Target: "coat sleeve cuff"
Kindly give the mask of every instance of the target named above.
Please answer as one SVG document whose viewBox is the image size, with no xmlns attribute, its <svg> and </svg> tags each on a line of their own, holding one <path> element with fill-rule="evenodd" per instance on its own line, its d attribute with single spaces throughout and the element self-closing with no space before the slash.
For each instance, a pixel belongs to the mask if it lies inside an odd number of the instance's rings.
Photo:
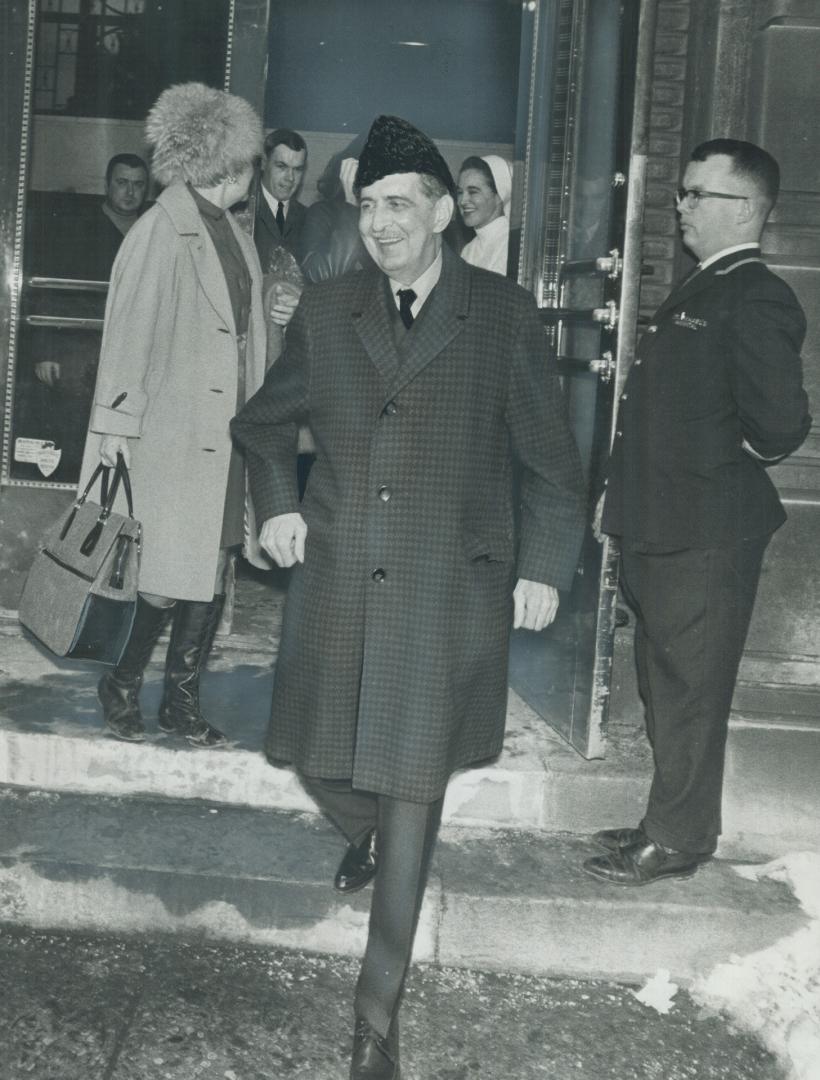
<svg viewBox="0 0 820 1080">
<path fill-rule="evenodd" d="M 120 410 L 100 405 L 95 405 L 92 412 L 90 428 L 93 432 L 101 434 L 119 435 L 127 437 L 139 437 L 141 433 L 141 417 L 129 414 Z"/>
</svg>

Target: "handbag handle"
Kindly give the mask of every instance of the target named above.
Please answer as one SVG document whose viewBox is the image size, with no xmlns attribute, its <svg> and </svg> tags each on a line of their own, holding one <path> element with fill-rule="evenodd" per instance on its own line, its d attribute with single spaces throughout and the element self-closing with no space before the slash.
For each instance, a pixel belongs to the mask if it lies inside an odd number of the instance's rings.
<svg viewBox="0 0 820 1080">
<path fill-rule="evenodd" d="M 101 462 L 95 468 L 84 490 L 75 503 L 60 533 L 60 540 L 64 540 L 72 524 L 78 508 L 84 504 L 98 477 L 102 473 L 101 490 L 101 510 L 96 523 L 85 538 L 80 548 L 81 555 L 88 556 L 94 551 L 106 521 L 111 514 L 120 482 L 122 480 L 126 497 L 128 516 L 134 520 L 133 501 L 130 479 L 122 454 L 118 453 L 114 474 L 113 483 L 109 484 L 110 467 Z"/>
<path fill-rule="evenodd" d="M 114 480 L 109 493 L 109 483 L 110 467 L 101 461 L 96 466 L 84 490 L 75 503 L 77 507 L 84 504 L 98 477 L 102 472 L 101 493 L 101 504 L 107 518 L 111 513 L 120 481 L 122 480 L 126 497 L 128 516 L 133 518 L 133 500 L 129 474 L 122 455 L 119 451 L 117 457 L 117 463 L 114 469 Z"/>
</svg>

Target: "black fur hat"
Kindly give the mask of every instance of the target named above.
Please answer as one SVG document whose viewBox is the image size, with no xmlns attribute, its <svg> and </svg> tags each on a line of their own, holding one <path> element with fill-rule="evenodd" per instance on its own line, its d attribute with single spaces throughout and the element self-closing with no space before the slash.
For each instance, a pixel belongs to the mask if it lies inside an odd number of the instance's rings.
<svg viewBox="0 0 820 1080">
<path fill-rule="evenodd" d="M 398 117 L 382 115 L 376 118 L 371 127 L 364 147 L 359 157 L 357 172 L 353 187 L 355 194 L 359 195 L 362 189 L 389 175 L 399 173 L 414 173 L 431 175 L 439 180 L 455 199 L 455 186 L 452 175 L 443 157 L 431 139 L 408 122 Z"/>
</svg>

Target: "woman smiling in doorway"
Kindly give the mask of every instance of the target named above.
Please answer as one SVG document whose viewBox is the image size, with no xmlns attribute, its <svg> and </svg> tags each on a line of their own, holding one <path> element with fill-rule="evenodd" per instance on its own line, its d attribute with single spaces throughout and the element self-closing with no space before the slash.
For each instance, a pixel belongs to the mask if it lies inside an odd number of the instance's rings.
<svg viewBox="0 0 820 1080">
<path fill-rule="evenodd" d="M 459 173 L 457 185 L 458 207 L 465 225 L 475 230 L 476 235 L 462 250 L 461 255 L 468 263 L 503 275 L 507 274 L 510 227 L 509 213 L 512 191 L 512 168 L 506 160 L 495 154 L 482 157 L 472 156 L 465 159 Z"/>
</svg>

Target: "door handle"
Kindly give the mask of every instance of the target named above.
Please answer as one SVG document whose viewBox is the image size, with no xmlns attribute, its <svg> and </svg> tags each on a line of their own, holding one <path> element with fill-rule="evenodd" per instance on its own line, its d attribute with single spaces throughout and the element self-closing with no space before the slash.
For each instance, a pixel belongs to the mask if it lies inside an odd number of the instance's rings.
<svg viewBox="0 0 820 1080">
<path fill-rule="evenodd" d="M 597 373 L 602 383 L 609 383 L 613 377 L 616 365 L 614 354 L 609 350 L 605 350 L 598 359 L 584 359 L 566 356 L 557 356 L 557 363 L 562 374 L 571 374 L 579 371 Z"/>
<path fill-rule="evenodd" d="M 596 259 L 596 266 L 599 272 L 606 273 L 609 278 L 616 281 L 620 275 L 623 263 L 619 250 L 615 248 L 610 251 L 608 255 Z"/>
<path fill-rule="evenodd" d="M 611 332 L 615 330 L 617 326 L 619 318 L 619 310 L 616 301 L 610 299 L 605 307 L 593 309 L 592 316 L 593 321 L 600 323 L 605 331 Z"/>
<path fill-rule="evenodd" d="M 622 270 L 622 259 L 618 249 L 614 248 L 607 255 L 590 259 L 565 261 L 560 268 L 560 275 L 562 279 L 570 275 L 600 274 L 605 273 L 611 280 L 617 280 Z"/>
</svg>

